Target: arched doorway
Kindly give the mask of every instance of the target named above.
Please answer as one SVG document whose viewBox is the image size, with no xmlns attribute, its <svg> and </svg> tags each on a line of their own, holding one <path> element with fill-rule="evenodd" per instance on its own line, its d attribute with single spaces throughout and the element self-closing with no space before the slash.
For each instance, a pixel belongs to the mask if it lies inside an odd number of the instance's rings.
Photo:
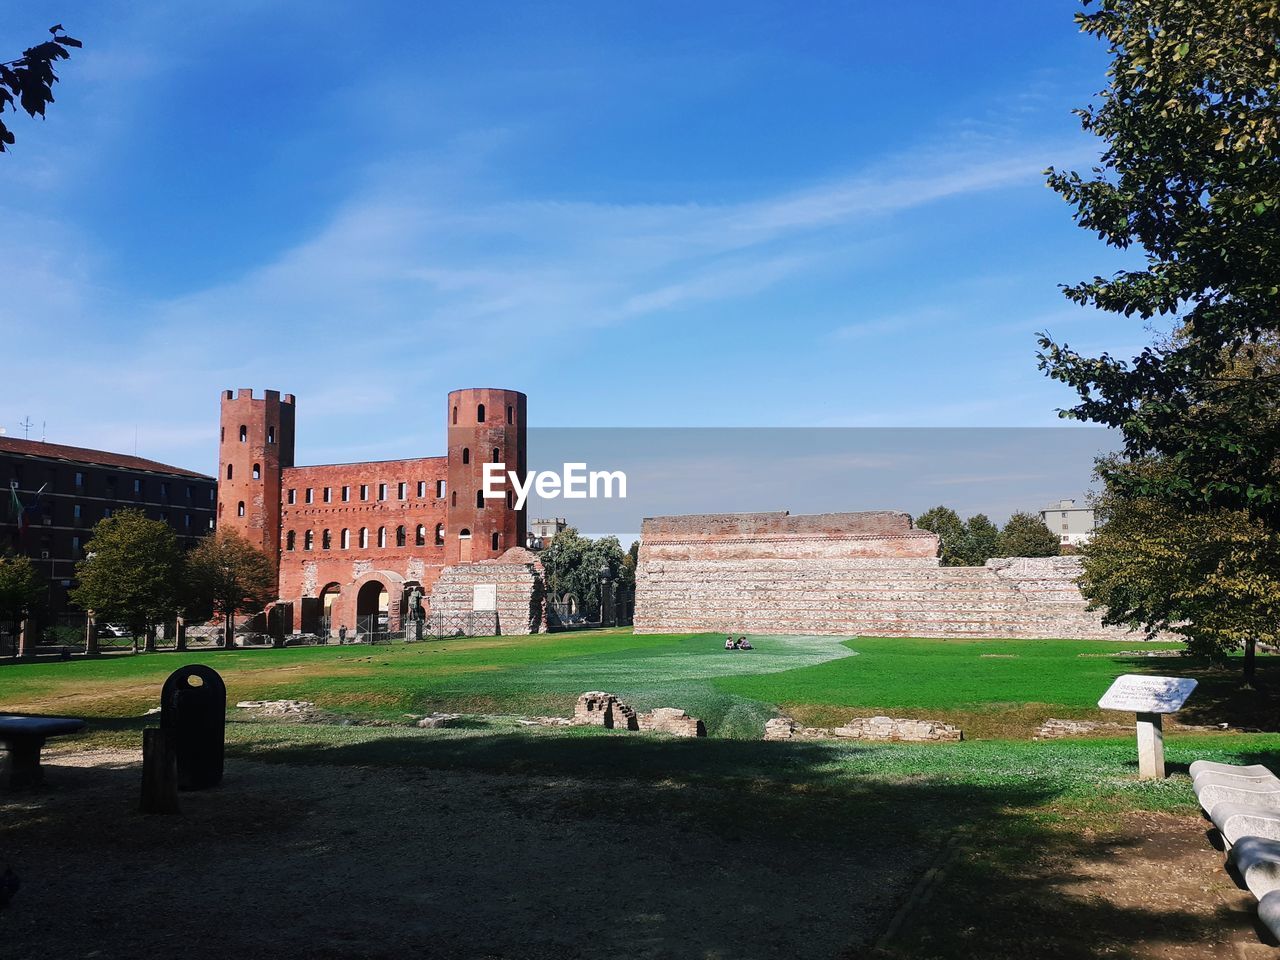
<svg viewBox="0 0 1280 960">
<path fill-rule="evenodd" d="M 321 607 L 319 628 L 317 632 L 320 637 L 325 638 L 336 634 L 340 624 L 335 621 L 335 606 L 341 595 L 341 585 L 335 582 L 331 582 L 324 587 L 320 594 Z"/>
<path fill-rule="evenodd" d="M 385 585 L 377 580 L 370 580 L 361 587 L 357 595 L 356 606 L 357 633 L 372 636 L 386 634 L 388 627 L 389 594 Z"/>
<path fill-rule="evenodd" d="M 472 558 L 472 544 L 470 530 L 465 528 L 459 532 L 459 550 L 460 562 L 465 563 L 470 563 Z"/>
</svg>

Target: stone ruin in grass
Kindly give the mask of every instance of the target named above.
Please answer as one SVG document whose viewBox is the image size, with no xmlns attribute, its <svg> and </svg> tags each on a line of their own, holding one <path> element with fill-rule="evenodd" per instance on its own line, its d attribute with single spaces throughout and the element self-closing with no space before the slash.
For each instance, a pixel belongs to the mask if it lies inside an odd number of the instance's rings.
<svg viewBox="0 0 1280 960">
<path fill-rule="evenodd" d="M 638 713 L 615 695 L 600 691 L 591 691 L 581 695 L 575 706 L 573 724 L 578 725 L 594 725 L 612 729 L 661 733 L 683 737 L 706 737 L 704 721 L 687 715 L 686 711 L 676 708 L 662 707 L 646 713 Z"/>
<path fill-rule="evenodd" d="M 766 721 L 764 740 L 817 739 L 852 739 L 888 742 L 957 742 L 963 739 L 962 731 L 957 727 L 943 722 L 881 716 L 851 719 L 841 726 L 832 728 L 803 727 L 787 716 Z"/>
</svg>

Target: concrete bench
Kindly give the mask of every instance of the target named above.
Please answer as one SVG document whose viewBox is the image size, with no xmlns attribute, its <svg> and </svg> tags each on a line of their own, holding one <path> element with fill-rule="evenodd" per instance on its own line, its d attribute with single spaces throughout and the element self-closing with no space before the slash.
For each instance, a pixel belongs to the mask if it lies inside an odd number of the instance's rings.
<svg viewBox="0 0 1280 960">
<path fill-rule="evenodd" d="M 86 727 L 86 720 L 74 718 L 10 715 L 0 715 L 0 741 L 7 749 L 9 757 L 8 789 L 18 789 L 38 785 L 42 778 L 40 759 L 41 750 L 47 738 L 77 733 Z"/>
<path fill-rule="evenodd" d="M 1218 803 L 1226 801 L 1261 807 L 1280 809 L 1280 779 L 1272 777 L 1267 780 L 1248 780 L 1215 773 L 1202 773 L 1193 783 L 1193 790 L 1205 812 L 1211 814 L 1214 806 Z"/>
<path fill-rule="evenodd" d="M 1256 836 L 1244 836 L 1233 846 L 1228 859 L 1233 864 L 1250 891 L 1260 900 L 1273 890 L 1280 890 L 1280 841 Z"/>
<path fill-rule="evenodd" d="M 1197 760 L 1190 765 L 1189 771 L 1193 781 L 1198 779 L 1205 774 L 1215 774 L 1245 780 L 1266 780 L 1275 778 L 1271 770 L 1262 764 L 1242 765 L 1229 764 L 1204 760 Z"/>
<path fill-rule="evenodd" d="M 1210 813 L 1210 818 L 1228 845 L 1233 846 L 1243 838 L 1251 836 L 1280 841 L 1280 809 L 1273 809 L 1234 802 L 1222 802 L 1214 805 Z"/>
</svg>

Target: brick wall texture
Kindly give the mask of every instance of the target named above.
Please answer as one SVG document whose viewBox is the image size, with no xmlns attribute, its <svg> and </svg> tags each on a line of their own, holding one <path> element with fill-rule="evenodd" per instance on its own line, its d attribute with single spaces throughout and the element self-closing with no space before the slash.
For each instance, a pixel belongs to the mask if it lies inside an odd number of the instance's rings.
<svg viewBox="0 0 1280 960">
<path fill-rule="evenodd" d="M 445 616 L 464 615 L 473 610 L 477 586 L 494 586 L 499 634 L 507 635 L 526 635 L 545 631 L 545 592 L 543 582 L 543 569 L 535 554 L 523 548 L 512 548 L 498 558 L 445 567 L 435 580 L 430 595 L 430 611 Z"/>
<path fill-rule="evenodd" d="M 908 514 L 887 512 L 795 516 L 779 513 L 646 518 L 643 522 L 636 595 L 635 626 L 636 633 L 695 632 L 832 635 L 1115 639 L 1135 636 L 1126 630 L 1103 626 L 1098 615 L 1088 611 L 1076 583 L 1081 563 L 1074 557 L 997 559 L 981 567 L 941 567 L 934 533 L 914 529 Z"/>
</svg>

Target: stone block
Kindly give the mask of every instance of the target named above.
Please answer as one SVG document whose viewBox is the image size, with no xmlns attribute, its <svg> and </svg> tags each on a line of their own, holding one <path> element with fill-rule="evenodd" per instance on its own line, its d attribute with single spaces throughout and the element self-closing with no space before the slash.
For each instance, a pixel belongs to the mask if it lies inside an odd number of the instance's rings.
<svg viewBox="0 0 1280 960">
<path fill-rule="evenodd" d="M 1203 774 L 1211 773 L 1249 780 L 1266 780 L 1274 777 L 1272 771 L 1262 764 L 1238 765 L 1205 760 L 1197 760 L 1190 765 L 1189 770 L 1193 780 L 1197 779 Z"/>
<path fill-rule="evenodd" d="M 1229 857 L 1251 892 L 1259 899 L 1274 890 L 1280 889 L 1280 841 L 1256 836 L 1244 836 L 1232 847 Z"/>
<path fill-rule="evenodd" d="M 1253 806 L 1237 802 L 1221 802 L 1214 805 L 1209 813 L 1210 818 L 1221 834 L 1227 845 L 1233 846 L 1244 837 L 1252 836 L 1275 840 L 1280 840 L 1280 810 L 1272 808 Z"/>
<path fill-rule="evenodd" d="M 1218 774 L 1204 773 L 1193 782 L 1193 789 L 1201 806 L 1210 815 L 1217 804 L 1227 802 L 1271 809 L 1280 810 L 1280 779 L 1260 782 L 1236 779 Z"/>
<path fill-rule="evenodd" d="M 1280 889 L 1269 893 L 1260 899 L 1258 909 L 1259 919 L 1276 939 L 1280 939 Z"/>
<path fill-rule="evenodd" d="M 642 731 L 663 733 L 674 736 L 689 737 L 706 737 L 704 721 L 688 716 L 684 710 L 676 708 L 657 708 L 651 712 L 638 714 L 638 728 Z"/>
</svg>

